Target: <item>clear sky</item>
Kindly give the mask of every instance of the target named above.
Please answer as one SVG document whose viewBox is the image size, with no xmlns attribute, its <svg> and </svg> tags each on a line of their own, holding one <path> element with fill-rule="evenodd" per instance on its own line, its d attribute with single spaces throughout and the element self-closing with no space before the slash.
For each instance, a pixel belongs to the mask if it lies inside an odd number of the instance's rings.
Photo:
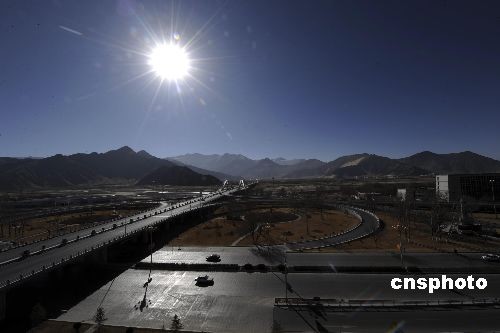
<svg viewBox="0 0 500 333">
<path fill-rule="evenodd" d="M 240 153 L 253 158 L 272 157 L 333 159 L 341 155 L 365 152 L 400 158 L 426 149 L 441 153 L 469 150 L 500 159 L 500 2 L 496 1 L 262 1 L 107 1 L 35 1 L 3 0 L 0 5 L 0 156 L 47 156 L 58 153 L 101 152 L 127 145 L 137 150 L 144 149 L 156 156 L 163 157 L 189 153 Z M 156 42 L 171 38 L 177 33 L 180 45 L 185 45 L 192 65 L 188 78 L 175 83 L 162 82 L 151 70 L 148 56 Z"/>
</svg>

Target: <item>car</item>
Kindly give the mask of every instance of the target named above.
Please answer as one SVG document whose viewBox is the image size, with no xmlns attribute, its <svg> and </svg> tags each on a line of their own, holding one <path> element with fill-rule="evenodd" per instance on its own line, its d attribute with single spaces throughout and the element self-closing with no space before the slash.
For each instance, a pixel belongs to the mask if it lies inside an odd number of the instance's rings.
<svg viewBox="0 0 500 333">
<path fill-rule="evenodd" d="M 21 254 L 21 259 L 24 259 L 30 256 L 30 250 L 26 249 L 28 250 L 24 250 Z"/>
<path fill-rule="evenodd" d="M 213 254 L 211 255 L 207 257 L 206 256 L 206 261 L 211 262 L 219 262 L 221 261 L 220 257 L 221 256 L 217 254 Z"/>
<path fill-rule="evenodd" d="M 486 261 L 495 262 L 500 262 L 500 255 L 494 254 L 488 254 L 481 256 L 481 259 Z"/>
<path fill-rule="evenodd" d="M 195 279 L 197 287 L 198 286 L 206 286 L 213 285 L 214 283 L 213 277 L 211 280 L 208 275 L 204 275 L 206 276 L 199 276 Z"/>
</svg>

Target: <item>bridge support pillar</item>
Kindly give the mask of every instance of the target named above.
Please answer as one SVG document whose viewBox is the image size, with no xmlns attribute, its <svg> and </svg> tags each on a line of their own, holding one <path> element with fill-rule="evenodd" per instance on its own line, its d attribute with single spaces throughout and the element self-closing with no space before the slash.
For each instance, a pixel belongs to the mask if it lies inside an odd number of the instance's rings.
<svg viewBox="0 0 500 333">
<path fill-rule="evenodd" d="M 103 264 L 107 264 L 108 262 L 108 248 L 109 247 L 105 246 L 101 249 L 100 250 L 98 256 L 99 256 L 98 259 L 99 263 Z"/>
<path fill-rule="evenodd" d="M 6 316 L 6 293 L 4 292 L 0 292 L 0 322 L 4 320 Z"/>
</svg>

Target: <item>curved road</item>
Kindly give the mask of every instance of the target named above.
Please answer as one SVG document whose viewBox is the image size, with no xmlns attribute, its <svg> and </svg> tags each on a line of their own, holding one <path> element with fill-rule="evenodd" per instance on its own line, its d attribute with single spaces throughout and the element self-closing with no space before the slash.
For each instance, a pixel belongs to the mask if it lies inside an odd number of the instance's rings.
<svg viewBox="0 0 500 333">
<path fill-rule="evenodd" d="M 300 242 L 286 244 L 286 247 L 292 250 L 300 250 L 313 249 L 334 246 L 361 238 L 369 235 L 376 231 L 380 226 L 380 222 L 377 216 L 367 211 L 358 208 L 350 207 L 345 207 L 348 209 L 358 214 L 361 219 L 360 224 L 351 230 L 335 236 L 319 239 Z"/>
</svg>

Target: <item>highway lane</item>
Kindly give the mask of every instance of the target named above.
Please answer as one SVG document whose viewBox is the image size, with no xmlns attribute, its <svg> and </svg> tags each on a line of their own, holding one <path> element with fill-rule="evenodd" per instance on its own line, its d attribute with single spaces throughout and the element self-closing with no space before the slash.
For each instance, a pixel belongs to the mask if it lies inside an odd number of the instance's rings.
<svg viewBox="0 0 500 333">
<path fill-rule="evenodd" d="M 120 237 L 125 236 L 125 225 L 113 229 L 112 225 L 117 222 L 110 222 L 106 231 L 98 233 L 93 236 L 82 238 L 89 235 L 91 230 L 77 232 L 64 236 L 70 241 L 74 240 L 80 234 L 80 240 L 69 243 L 64 246 L 51 249 L 38 254 L 31 255 L 25 259 L 0 266 L 0 288 L 4 287 L 7 280 L 12 282 L 20 278 L 20 276 L 26 277 L 34 271 L 42 270 L 43 266 L 47 268 L 51 267 L 54 263 L 60 263 L 62 259 L 67 260 L 71 256 L 77 256 L 85 251 L 89 251 L 109 241 L 113 241 Z M 168 218 L 173 215 L 178 215 L 191 210 L 199 208 L 202 205 L 209 203 L 218 199 L 225 195 L 231 194 L 241 189 L 232 189 L 221 193 L 217 192 L 204 196 L 202 200 L 191 200 L 181 203 L 180 207 L 170 210 L 166 212 L 143 219 L 126 225 L 127 235 L 146 227 L 153 225 L 163 219 Z M 10 255 L 9 259 L 18 257 L 23 250 L 21 249 L 14 249 L 3 253 Z M 45 244 L 55 245 L 60 244 L 60 241 L 54 243 L 54 239 L 50 242 Z M 140 215 L 153 213 L 159 209 L 154 209 Z M 165 204 L 161 207 L 165 209 Z"/>
<path fill-rule="evenodd" d="M 362 223 L 354 229 L 339 235 L 334 236 L 321 239 L 286 244 L 287 247 L 292 250 L 309 249 L 327 247 L 344 243 L 367 236 L 376 231 L 379 227 L 379 222 L 377 217 L 361 209 L 352 207 L 347 207 L 357 213 L 362 219 Z"/>
<path fill-rule="evenodd" d="M 146 289 L 142 287 L 150 271 L 130 269 L 118 276 L 112 284 L 108 283 L 56 319 L 75 322 L 90 320 L 105 294 L 103 305 L 107 318 L 106 324 L 123 326 L 160 328 L 164 322 L 168 326 L 174 314 L 179 315 L 186 329 L 216 332 L 270 332 L 273 321 L 274 297 L 285 297 L 284 275 L 280 274 L 266 273 L 207 273 L 214 278 L 214 285 L 204 288 L 195 286 L 194 279 L 205 272 L 165 271 L 152 271 L 152 279 L 146 295 L 148 307 L 141 311 L 138 307 Z M 490 297 L 500 297 L 500 275 L 490 274 L 473 275 L 488 278 L 488 287 L 483 290 L 459 291 L 445 290 L 437 291 L 432 294 L 422 290 L 393 290 L 390 286 L 391 278 L 401 275 L 391 274 L 329 274 L 297 273 L 288 275 L 288 281 L 296 293 L 305 298 L 311 298 L 317 296 L 324 298 L 370 300 L 477 300 Z M 418 323 L 420 319 L 432 314 L 433 320 L 441 319 L 445 323 L 442 327 L 456 328 L 471 322 L 471 318 L 484 318 L 486 328 L 491 329 L 500 314 L 500 309 L 461 311 L 454 308 L 454 312 L 440 310 L 438 315 L 433 311 L 395 312 L 377 311 L 377 327 L 388 328 L 396 318 L 412 323 Z M 356 315 L 364 319 L 365 313 L 361 311 L 336 314 L 336 321 L 330 325 L 358 325 L 348 332 L 369 331 L 371 323 L 366 318 L 355 324 Z M 467 276 L 449 274 L 454 278 Z M 289 292 L 289 298 L 298 296 Z M 436 275 L 424 275 L 431 277 Z M 453 321 L 448 320 L 455 317 Z"/>
<path fill-rule="evenodd" d="M 266 255 L 267 250 L 258 251 L 256 247 L 181 247 L 180 252 L 177 247 L 173 248 L 167 246 L 153 253 L 153 263 L 182 263 L 195 264 L 206 263 L 206 257 L 210 254 L 215 253 L 220 255 L 222 264 L 232 264 L 243 265 L 247 263 L 254 265 L 260 264 L 273 265 L 284 263 L 285 251 L 273 256 Z M 401 262 L 399 253 L 383 252 L 331 253 L 302 253 L 286 252 L 286 261 L 289 266 L 330 266 L 334 271 L 337 266 L 348 267 L 399 267 Z M 404 265 L 426 269 L 453 268 L 458 269 L 462 268 L 488 270 L 495 272 L 500 269 L 500 263 L 483 261 L 480 257 L 485 253 L 462 253 L 458 254 L 448 253 L 423 253 L 407 252 L 404 257 Z M 149 257 L 142 261 L 149 262 Z"/>
</svg>

